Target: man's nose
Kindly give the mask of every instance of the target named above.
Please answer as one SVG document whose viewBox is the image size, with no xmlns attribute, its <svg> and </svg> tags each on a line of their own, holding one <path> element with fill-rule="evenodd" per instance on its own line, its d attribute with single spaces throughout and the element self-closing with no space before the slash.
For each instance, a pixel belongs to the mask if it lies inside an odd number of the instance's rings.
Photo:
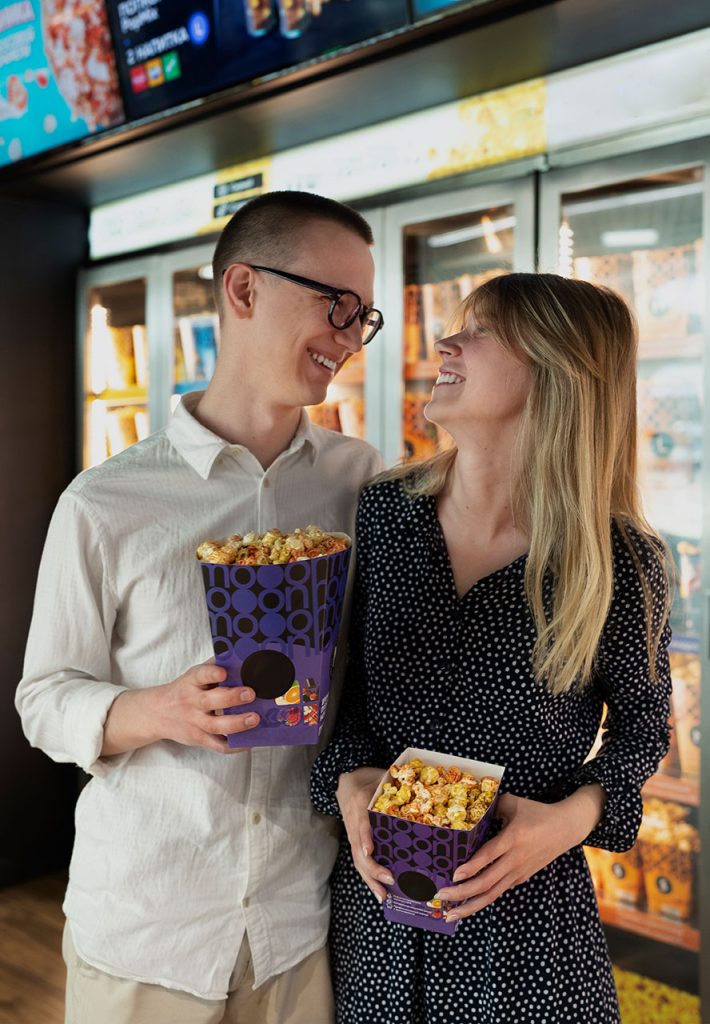
<svg viewBox="0 0 710 1024">
<path fill-rule="evenodd" d="M 334 332 L 337 341 L 351 353 L 358 353 L 362 348 L 362 328 L 359 320 L 357 317 L 354 322 L 348 327 Z"/>
</svg>

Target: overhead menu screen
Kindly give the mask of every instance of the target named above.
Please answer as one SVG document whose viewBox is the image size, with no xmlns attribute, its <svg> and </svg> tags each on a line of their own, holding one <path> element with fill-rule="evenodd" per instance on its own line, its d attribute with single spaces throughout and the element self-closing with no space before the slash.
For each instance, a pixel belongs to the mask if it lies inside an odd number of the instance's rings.
<svg viewBox="0 0 710 1024">
<path fill-rule="evenodd" d="M 454 9 L 464 8 L 468 6 L 484 6 L 491 0 L 412 0 L 413 14 L 415 19 L 420 19 L 439 12 L 451 13 Z"/>
<path fill-rule="evenodd" d="M 107 0 L 127 116 L 132 120 L 161 111 L 227 87 L 292 67 L 408 24 L 407 0 L 280 0 Z"/>
<path fill-rule="evenodd" d="M 125 120 L 103 0 L 20 0 L 20 2 L 0 3 L 0 165 L 8 164 L 120 123 Z"/>
</svg>

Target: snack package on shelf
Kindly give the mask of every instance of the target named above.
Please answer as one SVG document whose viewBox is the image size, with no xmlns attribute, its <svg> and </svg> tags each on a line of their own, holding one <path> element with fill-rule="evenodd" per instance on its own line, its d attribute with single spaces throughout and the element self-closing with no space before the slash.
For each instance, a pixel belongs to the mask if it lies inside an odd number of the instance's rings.
<svg viewBox="0 0 710 1024">
<path fill-rule="evenodd" d="M 326 401 L 316 406 L 307 406 L 307 413 L 311 422 L 315 425 L 323 428 L 341 432 L 341 425 L 339 413 L 339 403 Z"/>
<path fill-rule="evenodd" d="M 415 364 L 425 358 L 426 348 L 423 330 L 423 319 L 421 287 L 417 284 L 410 284 L 404 286 L 404 363 L 409 364 Z"/>
<path fill-rule="evenodd" d="M 698 778 L 700 773 L 700 744 L 701 740 L 700 725 L 700 680 L 701 670 L 699 655 L 671 651 L 669 655 L 673 688 L 672 695 L 674 726 L 679 757 L 681 773 L 686 776 Z"/>
<path fill-rule="evenodd" d="M 693 290 L 700 271 L 700 250 L 697 243 L 661 249 L 637 250 L 631 253 L 635 307 L 639 327 L 641 351 L 644 355 L 644 342 L 658 339 L 681 344 L 683 339 L 688 333 L 690 311 L 693 305 Z"/>
<path fill-rule="evenodd" d="M 641 861 L 638 845 L 623 853 L 616 853 L 604 850 L 596 850 L 596 863 L 600 878 L 602 891 L 605 899 L 621 904 L 636 907 L 643 905 L 644 893 L 644 885 Z"/>
<path fill-rule="evenodd" d="M 446 922 L 445 914 L 450 905 L 436 898 L 438 890 L 453 884 L 453 875 L 459 865 L 470 859 L 485 839 L 493 817 L 504 770 L 501 766 L 409 747 L 397 759 L 381 780 L 368 808 L 374 845 L 373 858 L 391 871 L 396 883 L 389 888 L 383 906 L 385 919 L 453 936 L 460 922 Z"/>
<path fill-rule="evenodd" d="M 256 711 L 261 717 L 258 727 L 229 738 L 229 746 L 246 747 L 315 744 L 322 733 L 344 600 L 351 549 L 351 539 L 342 533 L 328 533 L 313 525 L 285 534 L 275 528 L 263 534 L 249 533 L 201 543 L 196 552 L 201 572 L 216 663 L 227 670 L 226 686 L 250 686 L 256 694 L 256 701 L 225 713 Z"/>
<path fill-rule="evenodd" d="M 147 411 L 139 406 L 123 406 L 106 410 L 105 417 L 106 456 L 113 456 L 120 453 L 147 435 Z"/>
<path fill-rule="evenodd" d="M 632 253 L 620 253 L 593 257 L 582 256 L 573 260 L 574 276 L 579 279 L 608 288 L 620 295 L 633 310 L 634 304 L 634 295 L 632 261 Z"/>
<path fill-rule="evenodd" d="M 337 403 L 337 408 L 340 425 L 342 432 L 347 435 L 364 439 L 365 435 L 364 404 L 363 399 L 353 397 L 351 398 L 344 398 Z"/>
<path fill-rule="evenodd" d="M 657 770 L 659 774 L 668 775 L 676 778 L 682 773 L 678 746 L 677 729 L 673 710 L 669 718 L 669 725 L 671 730 L 670 739 L 670 745 L 668 753 L 660 763 Z"/>
<path fill-rule="evenodd" d="M 655 799 L 644 800 L 644 812 L 638 843 L 642 864 L 647 908 L 649 912 L 680 921 L 687 921 L 692 917 L 694 898 L 694 874 L 699 845 L 698 831 L 687 821 L 689 813 L 687 808 L 677 803 Z"/>
<path fill-rule="evenodd" d="M 425 358 L 431 360 L 438 361 L 438 356 L 434 347 L 435 342 L 447 336 L 453 328 L 452 321 L 461 301 L 461 294 L 458 279 L 422 284 L 421 291 L 424 341 L 425 345 Z"/>
<path fill-rule="evenodd" d="M 405 458 L 423 458 L 436 453 L 439 449 L 437 428 L 424 417 L 424 409 L 431 397 L 431 391 L 421 392 L 408 389 L 404 396 L 404 440 Z"/>
<path fill-rule="evenodd" d="M 604 851 L 598 848 L 589 846 L 584 846 L 584 852 L 596 894 L 598 898 L 604 897 L 604 872 L 602 863 Z"/>
</svg>

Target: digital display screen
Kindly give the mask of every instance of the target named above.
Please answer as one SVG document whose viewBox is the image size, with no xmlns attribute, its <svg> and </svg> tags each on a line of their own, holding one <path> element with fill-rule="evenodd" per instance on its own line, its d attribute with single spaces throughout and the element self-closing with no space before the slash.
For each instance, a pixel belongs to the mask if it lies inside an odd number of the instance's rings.
<svg viewBox="0 0 710 1024">
<path fill-rule="evenodd" d="M 0 165 L 11 163 L 124 122 L 124 113 L 103 0 L 20 0 L 20 2 L 0 3 Z"/>
<path fill-rule="evenodd" d="M 406 0 L 220 0 L 106 0 L 127 116 L 132 120 L 153 114 L 233 85 L 292 67 L 410 24 Z"/>
<path fill-rule="evenodd" d="M 478 4 L 470 0 L 412 0 L 413 13 L 416 20 L 441 11 L 448 11 L 453 8 L 463 8 L 467 6 L 482 6 L 491 0 L 478 0 Z"/>
</svg>

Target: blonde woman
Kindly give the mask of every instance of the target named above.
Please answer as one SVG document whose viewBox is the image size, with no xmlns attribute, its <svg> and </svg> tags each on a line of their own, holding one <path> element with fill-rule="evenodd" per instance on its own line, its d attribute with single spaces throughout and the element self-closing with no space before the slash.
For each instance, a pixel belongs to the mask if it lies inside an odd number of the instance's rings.
<svg viewBox="0 0 710 1024">
<path fill-rule="evenodd" d="M 611 967 L 582 843 L 623 851 L 633 844 L 642 816 L 640 789 L 669 747 L 668 583 L 663 545 L 642 516 L 636 482 L 635 327 L 622 299 L 606 289 L 553 275 L 513 274 L 487 281 L 463 306 L 460 332 L 436 344 L 442 366 L 425 415 L 452 436 L 455 447 L 417 466 L 397 468 L 368 487 L 361 497 L 357 527 L 358 558 L 349 679 L 335 736 L 315 763 L 311 794 L 320 811 L 343 817 L 347 831 L 332 880 L 331 953 L 339 1024 L 618 1024 L 619 1014 Z M 382 770 L 409 745 L 507 766 L 498 830 L 459 871 L 441 898 L 460 902 L 447 915 L 462 921 L 454 938 L 384 921 L 379 903 L 392 879 L 374 860 L 366 807 Z M 608 710 L 602 749 L 586 764 L 605 706 Z"/>
</svg>

